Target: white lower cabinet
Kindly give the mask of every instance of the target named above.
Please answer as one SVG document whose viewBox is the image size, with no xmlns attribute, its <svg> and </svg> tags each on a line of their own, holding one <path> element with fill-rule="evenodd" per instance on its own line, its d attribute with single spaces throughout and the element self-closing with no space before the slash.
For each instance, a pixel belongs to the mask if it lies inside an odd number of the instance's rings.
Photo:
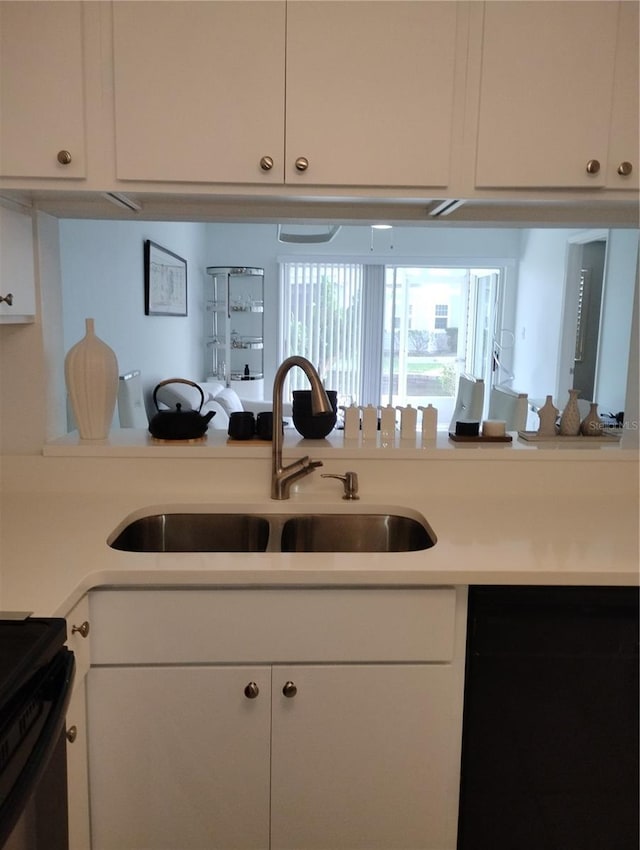
<svg viewBox="0 0 640 850">
<path fill-rule="evenodd" d="M 269 831 L 270 672 L 268 668 L 213 667 L 118 667 L 92 669 L 89 684 L 89 713 L 91 718 L 90 775 L 93 850 L 196 850 L 267 848 Z M 261 692 L 256 699 L 248 699 L 243 692 L 249 682 L 255 682 Z"/>
<path fill-rule="evenodd" d="M 456 822 L 447 813 L 457 812 L 458 765 L 451 758 L 456 749 L 451 720 L 454 679 L 450 665 L 371 665 L 274 667 L 271 786 L 271 841 L 270 850 L 384 850 L 407 850 L 412 847 L 439 850 L 455 847 Z M 295 697 L 286 698 L 281 691 L 285 682 L 293 682 L 297 690 Z"/>
<path fill-rule="evenodd" d="M 89 600 L 85 595 L 67 615 L 67 646 L 75 655 L 75 672 L 72 693 L 66 715 L 68 807 L 69 850 L 90 850 L 91 845 L 90 836 L 88 775 L 88 739 L 86 693 L 86 678 L 90 665 L 91 648 L 89 614 Z"/>
<path fill-rule="evenodd" d="M 202 641 L 189 650 L 197 660 L 189 664 L 174 647 L 188 640 L 192 619 L 184 619 L 186 592 L 98 593 L 91 623 L 99 665 L 91 667 L 88 680 L 89 760 L 93 850 L 379 850 L 453 850 L 456 845 L 466 593 L 448 588 L 433 590 L 338 590 L 300 591 L 300 609 L 306 616 L 307 641 L 299 639 L 295 615 L 274 631 L 272 618 L 263 615 L 288 602 L 295 606 L 297 591 L 248 591 L 247 620 L 235 620 L 241 664 L 228 648 L 229 663 L 204 663 Z M 169 612 L 174 603 L 178 614 L 168 631 L 172 663 L 157 663 L 157 642 L 148 661 L 140 657 L 139 643 L 132 651 L 133 663 L 125 664 L 122 638 L 134 624 L 134 609 L 139 608 L 138 626 L 148 621 L 144 607 Z M 394 633 L 410 660 L 375 660 L 372 615 L 385 600 L 396 613 L 404 604 L 410 622 L 421 606 L 426 620 L 439 623 L 438 630 L 382 621 L 377 630 L 388 636 L 388 655 L 394 657 Z M 353 662 L 338 658 L 329 633 L 323 660 L 323 619 L 311 615 L 323 609 L 327 623 L 337 628 L 350 611 Z M 212 612 L 232 609 L 243 590 L 223 591 L 211 597 Z M 246 660 L 248 631 L 254 633 L 255 664 Z M 290 642 L 276 639 L 276 633 L 290 627 Z M 221 643 L 213 639 L 211 653 L 215 657 Z M 217 617 L 210 617 L 211 630 L 215 636 Z"/>
<path fill-rule="evenodd" d="M 90 850 L 90 834 L 88 776 L 86 698 L 86 678 L 74 681 L 73 692 L 67 712 L 67 744 L 68 808 L 69 850 Z"/>
</svg>

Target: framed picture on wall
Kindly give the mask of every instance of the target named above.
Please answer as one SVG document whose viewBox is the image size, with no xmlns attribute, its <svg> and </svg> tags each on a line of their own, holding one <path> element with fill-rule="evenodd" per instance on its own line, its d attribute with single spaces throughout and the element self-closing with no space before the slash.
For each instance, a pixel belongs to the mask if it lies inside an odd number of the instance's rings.
<svg viewBox="0 0 640 850">
<path fill-rule="evenodd" d="M 145 240 L 144 247 L 145 315 L 154 316 L 187 316 L 187 264 L 186 260 L 150 240 Z"/>
</svg>

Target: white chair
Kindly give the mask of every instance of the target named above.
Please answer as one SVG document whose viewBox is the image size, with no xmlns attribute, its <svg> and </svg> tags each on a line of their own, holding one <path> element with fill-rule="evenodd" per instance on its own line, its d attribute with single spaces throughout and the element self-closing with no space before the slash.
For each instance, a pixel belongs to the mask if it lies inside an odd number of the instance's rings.
<svg viewBox="0 0 640 850">
<path fill-rule="evenodd" d="M 455 430 L 456 421 L 461 420 L 476 420 L 480 421 L 482 417 L 484 401 L 484 380 L 467 375 L 461 375 L 459 379 L 458 390 L 453 414 L 449 429 L 453 433 Z"/>
<path fill-rule="evenodd" d="M 489 403 L 488 419 L 505 420 L 506 431 L 514 431 L 525 430 L 528 412 L 528 394 L 514 391 L 506 387 L 493 387 L 490 392 Z"/>
<path fill-rule="evenodd" d="M 135 370 L 119 377 L 117 401 L 120 428 L 147 428 L 149 423 L 144 402 L 143 389 L 140 370 Z"/>
</svg>

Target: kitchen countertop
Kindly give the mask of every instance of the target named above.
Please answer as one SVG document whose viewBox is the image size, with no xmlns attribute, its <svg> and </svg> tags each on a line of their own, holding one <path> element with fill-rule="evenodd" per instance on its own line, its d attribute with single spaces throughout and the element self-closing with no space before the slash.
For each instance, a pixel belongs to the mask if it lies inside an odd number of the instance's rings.
<svg viewBox="0 0 640 850">
<path fill-rule="evenodd" d="M 518 436 L 517 432 L 510 432 L 511 442 L 490 442 L 482 441 L 456 442 L 450 439 L 447 432 L 439 431 L 435 441 L 423 441 L 419 432 L 414 439 L 401 439 L 399 433 L 390 442 L 384 442 L 379 431 L 375 440 L 365 440 L 362 436 L 352 440 L 345 440 L 342 431 L 335 431 L 323 440 L 306 440 L 292 428 L 285 430 L 284 445 L 285 452 L 312 453 L 319 457 L 335 456 L 338 452 L 342 458 L 369 459 L 415 458 L 435 460 L 465 460 L 482 451 L 484 459 L 508 457 L 523 462 L 535 460 L 580 460 L 586 451 L 592 460 L 599 461 L 638 459 L 637 450 L 622 448 L 619 434 L 601 438 L 579 437 L 553 439 L 538 442 L 528 441 Z M 76 431 L 45 444 L 43 455 L 54 457 L 218 457 L 227 450 L 241 457 L 270 457 L 271 444 L 259 439 L 229 442 L 225 431 L 210 429 L 204 438 L 191 441 L 157 441 L 144 429 L 114 429 L 105 441 L 82 441 Z"/>
<path fill-rule="evenodd" d="M 518 523 L 511 513 L 503 528 L 499 516 L 507 517 L 500 501 L 487 500 L 481 508 L 473 500 L 461 499 L 453 515 L 449 509 L 433 507 L 426 516 L 439 539 L 434 547 L 425 551 L 390 553 L 131 553 L 109 550 L 108 557 L 100 558 L 104 568 L 84 575 L 55 612 L 62 615 L 89 589 L 107 586 L 181 586 L 187 588 L 222 586 L 423 586 L 489 584 L 639 585 L 637 548 L 629 547 L 628 532 L 638 517 L 615 506 L 597 512 L 598 531 L 594 527 L 595 513 L 585 510 L 581 522 L 575 522 L 570 537 L 553 518 L 553 511 L 547 503 L 528 501 L 526 513 Z M 210 509 L 224 512 L 297 513 L 313 510 L 345 512 L 343 504 L 309 501 L 291 503 L 273 502 L 197 505 L 198 510 Z M 346 508 L 350 513 L 375 509 L 385 513 L 407 507 L 401 502 L 387 503 L 376 500 L 363 500 Z M 194 506 L 162 504 L 159 509 L 191 510 Z"/>
<path fill-rule="evenodd" d="M 360 479 L 360 502 L 344 502 L 340 482 L 320 478 L 318 470 L 295 486 L 290 501 L 269 500 L 269 446 L 170 447 L 164 455 L 141 445 L 136 454 L 110 455 L 82 446 L 82 454 L 2 457 L 2 608 L 29 610 L 42 615 L 64 615 L 90 589 L 109 586 L 203 587 L 282 586 L 426 586 L 480 584 L 640 585 L 638 549 L 638 452 L 616 448 L 581 451 L 515 449 L 509 446 L 449 444 L 443 449 L 341 447 L 304 441 L 306 445 L 286 444 L 285 460 L 305 452 L 323 459 L 325 472 L 357 471 Z M 425 551 L 394 553 L 131 553 L 110 549 L 106 539 L 132 513 L 170 508 L 193 509 L 201 510 L 293 513 L 318 509 L 344 511 L 408 509 L 422 514 L 438 536 L 436 546 Z"/>
</svg>

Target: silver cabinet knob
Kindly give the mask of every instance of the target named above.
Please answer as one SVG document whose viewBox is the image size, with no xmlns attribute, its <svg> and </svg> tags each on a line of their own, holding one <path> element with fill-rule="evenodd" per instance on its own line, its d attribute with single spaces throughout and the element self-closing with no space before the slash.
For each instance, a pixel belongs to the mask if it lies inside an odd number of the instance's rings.
<svg viewBox="0 0 640 850">
<path fill-rule="evenodd" d="M 617 169 L 617 173 L 622 176 L 629 176 L 632 172 L 633 168 L 632 163 L 626 161 L 622 161 L 619 165 Z"/>
<path fill-rule="evenodd" d="M 71 163 L 72 157 L 69 151 L 65 150 L 60 150 L 57 155 L 57 161 L 63 165 L 67 165 Z"/>
<path fill-rule="evenodd" d="M 274 164 L 274 159 L 270 156 L 263 156 L 260 160 L 260 166 L 263 171 L 268 171 L 272 169 Z"/>
<path fill-rule="evenodd" d="M 5 302 L 8 306 L 12 306 L 13 302 L 13 294 L 9 293 L 5 296 L 0 296 L 0 303 Z"/>
<path fill-rule="evenodd" d="M 296 696 L 297 692 L 297 688 L 295 684 L 291 681 L 287 681 L 284 685 L 282 691 L 283 695 L 287 698 L 292 698 Z"/>
<path fill-rule="evenodd" d="M 66 737 L 69 743 L 75 742 L 78 732 L 77 728 L 74 724 L 67 729 L 66 733 Z"/>
<path fill-rule="evenodd" d="M 298 157 L 295 161 L 295 167 L 298 171 L 303 172 L 307 170 L 309 166 L 309 160 L 305 157 Z"/>
<path fill-rule="evenodd" d="M 259 694 L 259 688 L 257 684 L 253 681 L 248 683 L 244 689 L 245 696 L 249 699 L 255 699 Z"/>
<path fill-rule="evenodd" d="M 598 174 L 600 170 L 600 163 L 597 159 L 592 159 L 587 162 L 586 166 L 586 170 L 588 174 Z"/>
<path fill-rule="evenodd" d="M 74 634 L 79 633 L 81 637 L 85 638 L 89 635 L 90 629 L 90 625 L 88 621 L 84 621 L 80 626 L 72 625 L 71 633 Z"/>
</svg>

